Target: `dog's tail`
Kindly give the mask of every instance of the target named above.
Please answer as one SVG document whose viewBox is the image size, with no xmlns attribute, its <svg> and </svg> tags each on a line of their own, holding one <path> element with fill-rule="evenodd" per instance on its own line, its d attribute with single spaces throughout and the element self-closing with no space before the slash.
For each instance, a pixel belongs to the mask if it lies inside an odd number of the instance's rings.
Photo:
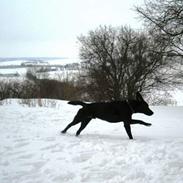
<svg viewBox="0 0 183 183">
<path fill-rule="evenodd" d="M 75 105 L 79 105 L 83 106 L 88 105 L 86 103 L 79 101 L 69 101 L 68 104 Z"/>
</svg>

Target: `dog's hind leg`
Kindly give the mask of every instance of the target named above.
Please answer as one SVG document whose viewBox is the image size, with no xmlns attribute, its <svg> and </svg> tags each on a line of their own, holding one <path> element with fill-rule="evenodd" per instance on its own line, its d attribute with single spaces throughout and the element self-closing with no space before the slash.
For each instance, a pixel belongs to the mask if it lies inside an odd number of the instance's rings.
<svg viewBox="0 0 183 183">
<path fill-rule="evenodd" d="M 131 131 L 130 123 L 126 122 L 125 121 L 124 126 L 126 131 L 128 135 L 129 139 L 133 139 L 133 137 Z"/>
<path fill-rule="evenodd" d="M 60 132 L 62 133 L 66 133 L 69 128 L 81 122 L 83 118 L 82 115 L 83 117 L 82 113 L 82 109 L 80 109 L 76 115 L 71 123 L 67 125 L 65 129 L 62 131 Z"/>
<path fill-rule="evenodd" d="M 87 126 L 91 119 L 92 118 L 88 118 L 84 120 L 81 122 L 81 125 L 79 129 L 76 134 L 76 136 L 79 136 L 82 130 Z"/>
<path fill-rule="evenodd" d="M 66 133 L 69 128 L 79 123 L 81 121 L 76 121 L 78 122 L 74 121 L 69 124 L 67 126 L 63 131 L 60 132 L 62 133 Z"/>
</svg>

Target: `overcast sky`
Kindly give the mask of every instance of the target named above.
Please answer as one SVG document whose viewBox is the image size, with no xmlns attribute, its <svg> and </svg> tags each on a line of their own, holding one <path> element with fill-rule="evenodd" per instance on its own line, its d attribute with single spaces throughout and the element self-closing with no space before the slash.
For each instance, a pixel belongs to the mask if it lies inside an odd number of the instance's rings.
<svg viewBox="0 0 183 183">
<path fill-rule="evenodd" d="M 135 5 L 143 4 L 143 0 L 0 0 L 0 57 L 23 57 L 28 56 L 35 57 L 33 56 L 52 57 L 61 57 L 78 58 L 78 50 L 77 37 L 82 34 L 86 35 L 89 30 L 93 30 L 100 25 L 113 25 L 111 26 L 129 25 L 133 28 L 140 28 L 142 24 L 137 18 L 137 14 L 133 10 Z"/>
</svg>

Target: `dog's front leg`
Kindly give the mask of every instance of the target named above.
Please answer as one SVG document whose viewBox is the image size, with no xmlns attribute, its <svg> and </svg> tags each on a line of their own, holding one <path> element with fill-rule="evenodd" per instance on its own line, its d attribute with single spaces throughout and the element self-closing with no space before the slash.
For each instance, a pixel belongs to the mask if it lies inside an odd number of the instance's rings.
<svg viewBox="0 0 183 183">
<path fill-rule="evenodd" d="M 124 126 L 129 138 L 129 139 L 133 139 L 133 137 L 131 131 L 130 123 L 128 122 L 124 122 Z"/>
<path fill-rule="evenodd" d="M 138 120 L 132 119 L 134 120 L 131 120 L 130 124 L 140 124 L 146 126 L 151 126 L 152 124 L 151 123 L 147 123 L 143 121 L 139 120 Z"/>
</svg>

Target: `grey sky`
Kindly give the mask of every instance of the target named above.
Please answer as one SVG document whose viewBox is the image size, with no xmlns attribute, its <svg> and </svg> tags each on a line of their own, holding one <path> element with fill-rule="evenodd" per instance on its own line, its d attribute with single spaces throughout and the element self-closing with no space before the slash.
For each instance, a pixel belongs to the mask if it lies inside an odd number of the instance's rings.
<svg viewBox="0 0 183 183">
<path fill-rule="evenodd" d="M 137 18 L 136 20 L 137 14 L 132 10 L 134 5 L 141 4 L 144 0 L 0 0 L 0 57 L 36 56 L 57 56 L 74 58 L 78 56 L 78 50 L 77 37 L 81 34 L 85 34 L 90 30 L 94 29 L 100 25 L 111 25 L 116 26 L 125 25 L 129 25 L 134 28 L 139 28 L 141 24 Z"/>
</svg>

